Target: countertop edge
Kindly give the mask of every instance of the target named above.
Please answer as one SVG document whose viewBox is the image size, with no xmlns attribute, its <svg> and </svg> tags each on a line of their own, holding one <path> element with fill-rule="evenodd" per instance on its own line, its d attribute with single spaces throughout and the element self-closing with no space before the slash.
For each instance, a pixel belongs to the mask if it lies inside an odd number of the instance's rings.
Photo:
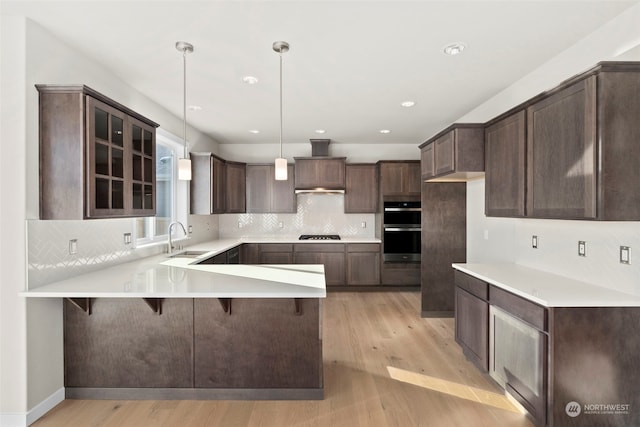
<svg viewBox="0 0 640 427">
<path fill-rule="evenodd" d="M 546 308 L 563 307 L 640 307 L 640 296 L 626 293 L 563 276 L 553 273 L 528 267 L 513 263 L 455 263 L 451 266 L 457 270 L 470 275 Z M 531 282 L 532 278 L 546 285 L 537 286 L 533 291 L 524 290 L 527 280 Z M 528 276 L 520 286 L 513 284 L 514 277 L 518 275 Z M 550 282 L 556 286 L 548 285 Z"/>
</svg>

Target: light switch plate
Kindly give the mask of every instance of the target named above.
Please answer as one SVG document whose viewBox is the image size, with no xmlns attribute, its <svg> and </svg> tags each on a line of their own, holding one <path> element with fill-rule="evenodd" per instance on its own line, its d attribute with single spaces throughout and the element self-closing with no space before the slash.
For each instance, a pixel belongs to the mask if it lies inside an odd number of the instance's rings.
<svg viewBox="0 0 640 427">
<path fill-rule="evenodd" d="M 537 235 L 533 235 L 531 240 L 532 248 L 537 249 L 538 247 L 538 237 Z"/>
<path fill-rule="evenodd" d="M 625 264 L 630 264 L 630 262 L 631 248 L 626 246 L 620 246 L 620 263 Z"/>
<path fill-rule="evenodd" d="M 77 254 L 77 239 L 71 239 L 73 240 L 69 240 L 69 254 L 72 255 Z"/>
<path fill-rule="evenodd" d="M 584 241 L 579 241 L 578 244 L 578 255 L 584 257 L 586 257 L 586 242 Z"/>
<path fill-rule="evenodd" d="M 188 234 L 192 234 L 193 232 L 193 227 L 194 226 L 190 225 L 188 227 Z"/>
<path fill-rule="evenodd" d="M 131 233 L 124 233 L 124 244 L 127 245 L 128 245 L 132 243 L 132 240 Z"/>
</svg>

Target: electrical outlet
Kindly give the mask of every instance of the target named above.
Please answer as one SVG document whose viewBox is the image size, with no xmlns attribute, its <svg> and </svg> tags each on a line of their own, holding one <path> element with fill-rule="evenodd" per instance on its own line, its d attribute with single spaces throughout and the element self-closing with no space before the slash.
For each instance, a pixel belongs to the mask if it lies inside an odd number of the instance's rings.
<svg viewBox="0 0 640 427">
<path fill-rule="evenodd" d="M 188 227 L 188 234 L 192 234 L 193 232 L 193 227 L 194 226 L 190 225 Z"/>
<path fill-rule="evenodd" d="M 578 244 L 578 255 L 582 257 L 586 257 L 586 242 L 584 241 L 579 241 Z"/>
<path fill-rule="evenodd" d="M 364 228 L 362 229 L 366 228 L 367 224 L 366 221 L 362 221 L 361 224 L 361 228 Z"/>
<path fill-rule="evenodd" d="M 626 246 L 620 246 L 620 263 L 625 264 L 630 264 L 630 262 L 631 248 Z"/>
<path fill-rule="evenodd" d="M 241 229 L 242 227 L 242 222 L 240 221 L 238 221 L 237 226 L 238 224 L 238 229 Z"/>
<path fill-rule="evenodd" d="M 278 227 L 282 229 L 283 227 L 284 229 L 284 225 L 283 222 L 280 221 L 278 224 Z"/>
<path fill-rule="evenodd" d="M 533 235 L 531 240 L 532 248 L 537 249 L 538 247 L 538 237 L 537 235 Z"/>
<path fill-rule="evenodd" d="M 132 237 L 131 233 L 124 233 L 124 244 L 127 245 L 131 244 L 132 242 Z"/>
<path fill-rule="evenodd" d="M 72 255 L 77 254 L 77 249 L 78 251 L 77 244 L 77 239 L 71 239 L 73 240 L 69 240 L 69 254 Z"/>
</svg>

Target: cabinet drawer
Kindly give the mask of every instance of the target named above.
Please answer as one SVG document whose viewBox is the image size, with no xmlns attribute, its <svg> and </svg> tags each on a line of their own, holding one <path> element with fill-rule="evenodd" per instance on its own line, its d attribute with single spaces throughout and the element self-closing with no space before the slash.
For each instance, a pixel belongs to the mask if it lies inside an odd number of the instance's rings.
<svg viewBox="0 0 640 427">
<path fill-rule="evenodd" d="M 292 252 L 293 250 L 293 245 L 291 244 L 260 244 L 260 251 L 261 253 L 266 252 Z"/>
<path fill-rule="evenodd" d="M 345 248 L 344 244 L 340 243 L 336 244 L 330 243 L 310 243 L 306 244 L 294 244 L 294 252 L 339 252 L 344 253 Z"/>
<path fill-rule="evenodd" d="M 487 283 L 479 279 L 459 271 L 455 269 L 455 284 L 459 287 L 467 291 L 473 295 L 486 301 L 489 296 L 489 287 Z"/>
<path fill-rule="evenodd" d="M 489 299 L 490 303 L 499 307 L 516 317 L 526 322 L 542 331 L 548 331 L 548 313 L 545 308 L 525 299 L 503 290 L 494 286 L 490 286 L 489 293 Z"/>
<path fill-rule="evenodd" d="M 361 244 L 347 244 L 347 252 L 380 252 L 380 244 L 376 243 L 365 243 Z"/>
</svg>

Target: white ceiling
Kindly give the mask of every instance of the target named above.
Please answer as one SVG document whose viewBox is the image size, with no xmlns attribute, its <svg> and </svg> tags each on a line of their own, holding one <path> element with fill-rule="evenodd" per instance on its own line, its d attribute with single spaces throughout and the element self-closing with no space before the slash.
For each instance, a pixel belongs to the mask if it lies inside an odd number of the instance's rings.
<svg viewBox="0 0 640 427">
<path fill-rule="evenodd" d="M 309 138 L 331 138 L 334 143 L 420 143 L 639 1 L 406 1 L 122 1 L 1 1 L 1 13 L 27 16 L 88 57 L 102 63 L 123 80 L 176 115 L 182 118 L 182 55 L 174 47 L 176 41 L 185 40 L 195 45 L 195 52 L 187 57 L 188 104 L 202 106 L 202 111 L 188 111 L 188 122 L 221 143 L 278 142 L 278 55 L 270 47 L 275 40 L 289 41 L 291 49 L 284 57 L 284 142 L 307 142 Z M 444 56 L 443 47 L 452 42 L 464 42 L 468 47 L 461 56 Z M 241 81 L 246 74 L 259 78 L 259 84 L 249 86 Z M 417 102 L 414 108 L 403 108 L 399 104 L 407 99 Z M 315 134 L 314 129 L 327 129 L 324 135 Z M 379 129 L 391 129 L 391 134 L 381 135 Z M 250 128 L 261 130 L 257 135 L 249 133 Z"/>
</svg>

